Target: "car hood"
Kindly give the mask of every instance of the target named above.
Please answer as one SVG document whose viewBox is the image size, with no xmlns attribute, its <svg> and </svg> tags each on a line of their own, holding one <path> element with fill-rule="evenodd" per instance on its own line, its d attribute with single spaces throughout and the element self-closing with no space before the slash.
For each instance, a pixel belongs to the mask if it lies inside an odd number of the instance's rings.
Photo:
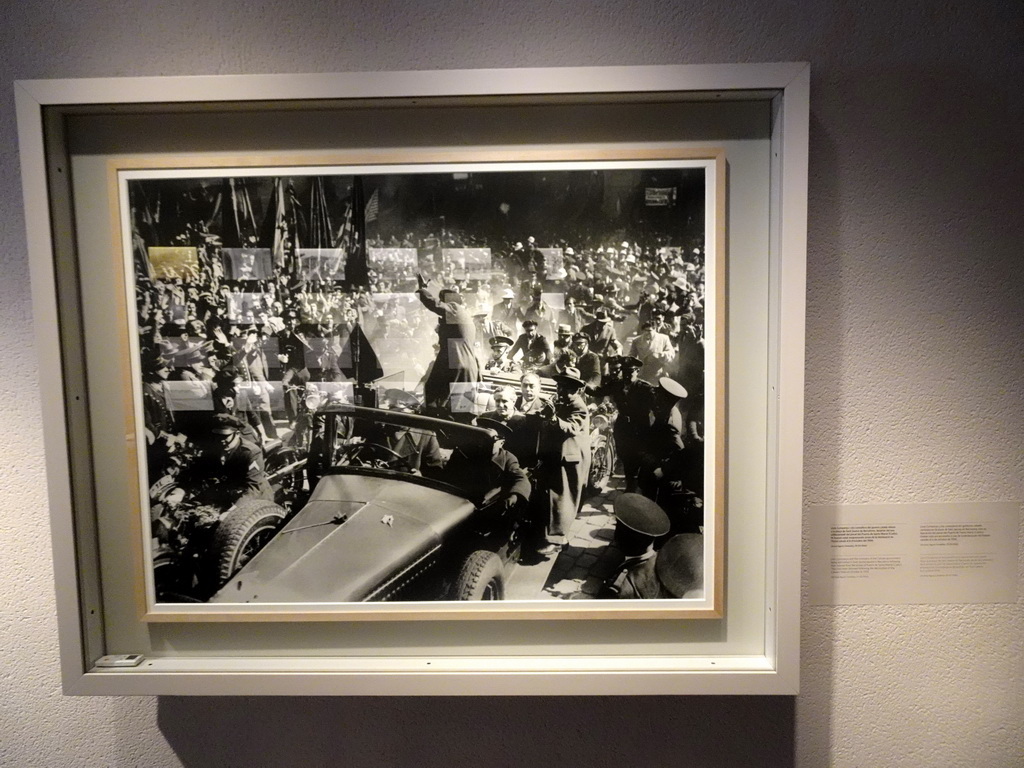
<svg viewBox="0 0 1024 768">
<path fill-rule="evenodd" d="M 453 493 L 400 478 L 343 474 L 322 477 L 308 504 L 277 533 L 275 537 L 211 598 L 211 602 L 223 603 L 314 602 L 356 602 L 386 599 L 397 585 L 415 577 L 419 570 L 427 566 L 448 532 L 469 517 L 476 507 L 469 501 Z"/>
</svg>

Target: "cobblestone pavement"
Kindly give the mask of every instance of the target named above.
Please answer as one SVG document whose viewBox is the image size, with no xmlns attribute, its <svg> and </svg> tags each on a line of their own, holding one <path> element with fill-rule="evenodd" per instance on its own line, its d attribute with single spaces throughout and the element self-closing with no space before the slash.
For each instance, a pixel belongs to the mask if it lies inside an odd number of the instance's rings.
<svg viewBox="0 0 1024 768">
<path fill-rule="evenodd" d="M 620 489 L 622 478 L 618 476 L 613 478 L 608 487 L 586 499 L 579 514 L 570 529 L 567 544 L 557 557 L 531 565 L 520 564 L 509 582 L 506 599 L 542 600 L 574 600 L 597 599 L 605 582 L 614 572 L 622 561 L 622 554 L 613 541 L 615 525 L 612 504 Z"/>
</svg>

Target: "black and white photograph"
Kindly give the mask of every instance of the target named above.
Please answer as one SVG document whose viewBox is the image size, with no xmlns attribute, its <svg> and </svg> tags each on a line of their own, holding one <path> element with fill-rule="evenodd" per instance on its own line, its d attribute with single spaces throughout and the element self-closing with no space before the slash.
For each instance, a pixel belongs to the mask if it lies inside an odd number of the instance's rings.
<svg viewBox="0 0 1024 768">
<path fill-rule="evenodd" d="M 309 606 L 384 612 L 388 605 L 428 604 L 441 612 L 463 611 L 481 601 L 500 601 L 510 612 L 564 607 L 559 616 L 604 609 L 614 616 L 645 615 L 645 609 L 707 611 L 721 574 L 723 409 L 719 384 L 723 344 L 718 290 L 724 269 L 721 153 L 677 149 L 625 159 L 314 166 L 127 168 L 117 169 L 137 434 L 146 596 L 149 611 L 297 611 Z"/>
</svg>

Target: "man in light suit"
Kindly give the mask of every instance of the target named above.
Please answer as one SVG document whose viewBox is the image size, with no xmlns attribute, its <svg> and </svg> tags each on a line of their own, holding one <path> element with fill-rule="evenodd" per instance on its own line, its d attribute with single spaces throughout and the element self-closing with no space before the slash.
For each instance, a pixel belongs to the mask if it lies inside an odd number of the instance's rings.
<svg viewBox="0 0 1024 768">
<path fill-rule="evenodd" d="M 667 367 L 676 357 L 676 352 L 669 335 L 656 331 L 654 321 L 649 321 L 642 324 L 641 329 L 641 334 L 635 338 L 631 345 L 630 356 L 637 358 L 644 364 L 638 377 L 653 384 L 664 375 Z"/>
</svg>

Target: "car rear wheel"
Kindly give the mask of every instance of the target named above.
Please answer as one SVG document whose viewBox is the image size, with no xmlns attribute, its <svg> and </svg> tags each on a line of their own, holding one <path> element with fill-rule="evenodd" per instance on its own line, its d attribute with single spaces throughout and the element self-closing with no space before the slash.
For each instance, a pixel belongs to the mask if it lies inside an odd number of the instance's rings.
<svg viewBox="0 0 1024 768">
<path fill-rule="evenodd" d="M 504 600 L 505 587 L 503 570 L 501 558 L 493 552 L 485 550 L 477 550 L 470 554 L 464 562 L 453 589 L 455 600 Z"/>
<path fill-rule="evenodd" d="M 278 504 L 262 499 L 243 499 L 236 504 L 219 523 L 214 538 L 212 550 L 213 561 L 220 584 L 225 582 L 239 570 L 272 538 L 285 521 L 285 512 Z"/>
</svg>

